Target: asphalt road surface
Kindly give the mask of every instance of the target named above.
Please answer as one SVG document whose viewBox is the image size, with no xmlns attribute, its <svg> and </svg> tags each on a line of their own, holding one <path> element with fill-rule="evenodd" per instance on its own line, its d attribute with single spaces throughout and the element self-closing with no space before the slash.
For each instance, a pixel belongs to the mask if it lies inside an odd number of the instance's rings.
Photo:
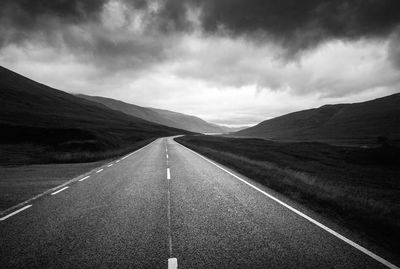
<svg viewBox="0 0 400 269">
<path fill-rule="evenodd" d="M 0 268 L 295 268 L 380 268 L 395 267 L 379 257 L 371 257 L 356 246 L 322 227 L 268 196 L 259 189 L 254 188 L 177 143 L 171 137 L 158 140 L 136 152 L 96 170 L 45 195 L 21 205 L 4 215 L 0 216 Z"/>
</svg>

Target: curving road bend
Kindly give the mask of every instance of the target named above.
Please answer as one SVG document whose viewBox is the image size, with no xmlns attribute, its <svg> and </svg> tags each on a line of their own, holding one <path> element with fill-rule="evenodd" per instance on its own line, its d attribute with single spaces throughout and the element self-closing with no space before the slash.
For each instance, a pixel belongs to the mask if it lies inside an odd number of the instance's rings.
<svg viewBox="0 0 400 269">
<path fill-rule="evenodd" d="M 136 152 L 98 169 L 87 175 L 24 205 L 7 215 L 0 216 L 0 268 L 200 268 L 397 268 L 392 264 L 367 255 L 358 249 L 277 202 L 169 138 L 162 138 Z"/>
</svg>

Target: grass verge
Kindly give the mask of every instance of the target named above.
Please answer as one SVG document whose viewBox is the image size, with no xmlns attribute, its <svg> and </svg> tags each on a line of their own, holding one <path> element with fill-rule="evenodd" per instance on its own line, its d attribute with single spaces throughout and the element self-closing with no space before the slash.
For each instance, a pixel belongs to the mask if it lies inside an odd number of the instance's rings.
<svg viewBox="0 0 400 269">
<path fill-rule="evenodd" d="M 279 192 L 319 213 L 324 215 L 344 226 L 361 233 L 376 244 L 386 249 L 400 249 L 400 204 L 397 199 L 400 195 L 400 150 L 396 148 L 365 148 L 341 147 L 320 143 L 284 143 L 268 141 L 260 139 L 245 139 L 208 136 L 186 136 L 177 138 L 176 141 L 230 168 Z"/>
<path fill-rule="evenodd" d="M 84 147 L 72 149 L 64 149 L 52 146 L 36 144 L 0 144 L 0 165 L 5 167 L 22 165 L 35 164 L 67 163 L 78 163 L 93 162 L 111 158 L 123 155 L 138 149 L 158 138 L 148 138 L 121 145 L 117 147 L 95 150 Z"/>
</svg>

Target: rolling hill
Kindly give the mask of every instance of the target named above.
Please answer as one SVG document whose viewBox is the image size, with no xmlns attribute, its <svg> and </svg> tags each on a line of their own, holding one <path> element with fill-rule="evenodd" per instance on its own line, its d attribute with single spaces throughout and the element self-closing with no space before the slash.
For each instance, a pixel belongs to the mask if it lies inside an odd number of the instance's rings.
<svg viewBox="0 0 400 269">
<path fill-rule="evenodd" d="M 87 159 L 98 159 L 107 155 L 119 154 L 128 150 L 138 143 L 158 137 L 189 133 L 186 131 L 172 128 L 151 122 L 116 111 L 104 106 L 49 87 L 24 77 L 0 66 L 0 147 L 3 154 L 0 159 L 0 163 L 27 162 L 46 162 L 57 161 L 57 156 L 71 154 L 75 156 L 70 158 L 63 157 L 58 159 L 66 161 L 79 161 L 79 154 Z M 49 152 L 55 153 L 51 157 L 47 156 Z"/>
<path fill-rule="evenodd" d="M 292 113 L 264 121 L 255 126 L 240 131 L 233 134 L 235 136 L 265 138 L 269 139 L 292 140 L 366 140 L 375 139 L 379 136 L 384 136 L 393 139 L 400 139 L 400 93 L 360 103 L 347 104 L 327 105 L 317 108 Z"/>
<path fill-rule="evenodd" d="M 231 128 L 210 123 L 200 118 L 193 116 L 167 110 L 153 108 L 143 107 L 113 99 L 97 96 L 90 96 L 80 94 L 76 96 L 102 104 L 110 108 L 127 114 L 136 117 L 149 121 L 167 126 L 186 130 L 194 132 L 205 133 L 224 133 L 236 131 L 238 130 Z"/>
</svg>

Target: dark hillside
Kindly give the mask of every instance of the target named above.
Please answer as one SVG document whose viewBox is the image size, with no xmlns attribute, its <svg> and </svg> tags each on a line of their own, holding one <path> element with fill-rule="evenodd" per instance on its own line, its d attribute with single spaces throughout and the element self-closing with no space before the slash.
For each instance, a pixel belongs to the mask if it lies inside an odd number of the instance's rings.
<svg viewBox="0 0 400 269">
<path fill-rule="evenodd" d="M 91 101 L 101 106 L 105 106 L 114 110 L 119 111 L 132 116 L 163 125 L 170 126 L 174 123 L 172 122 L 158 114 L 158 113 L 148 108 L 143 107 L 113 99 L 99 96 L 93 96 L 78 94 L 77 96 L 84 99 Z"/>
<path fill-rule="evenodd" d="M 158 137 L 187 133 L 186 131 L 172 128 L 149 122 L 108 108 L 92 102 L 43 85 L 4 68 L 0 66 L 0 123 L 1 127 L 0 142 L 0 150 L 4 153 L 0 159 L 0 164 L 20 164 L 20 160 L 24 160 L 23 163 L 31 163 L 93 160 L 127 151 L 134 147 L 137 143 Z M 3 156 L 14 156 L 13 158 L 7 157 L 7 159 Z M 18 153 L 13 151 L 18 148 Z M 30 152 L 29 157 L 25 156 Z"/>
<path fill-rule="evenodd" d="M 319 108 L 300 111 L 284 115 L 279 117 L 264 121 L 253 127 L 234 133 L 235 136 L 254 137 L 283 140 L 376 140 L 377 137 L 382 136 L 392 139 L 400 139 L 400 94 L 394 94 L 385 97 L 361 103 L 330 105 L 326 105 Z"/>
</svg>

